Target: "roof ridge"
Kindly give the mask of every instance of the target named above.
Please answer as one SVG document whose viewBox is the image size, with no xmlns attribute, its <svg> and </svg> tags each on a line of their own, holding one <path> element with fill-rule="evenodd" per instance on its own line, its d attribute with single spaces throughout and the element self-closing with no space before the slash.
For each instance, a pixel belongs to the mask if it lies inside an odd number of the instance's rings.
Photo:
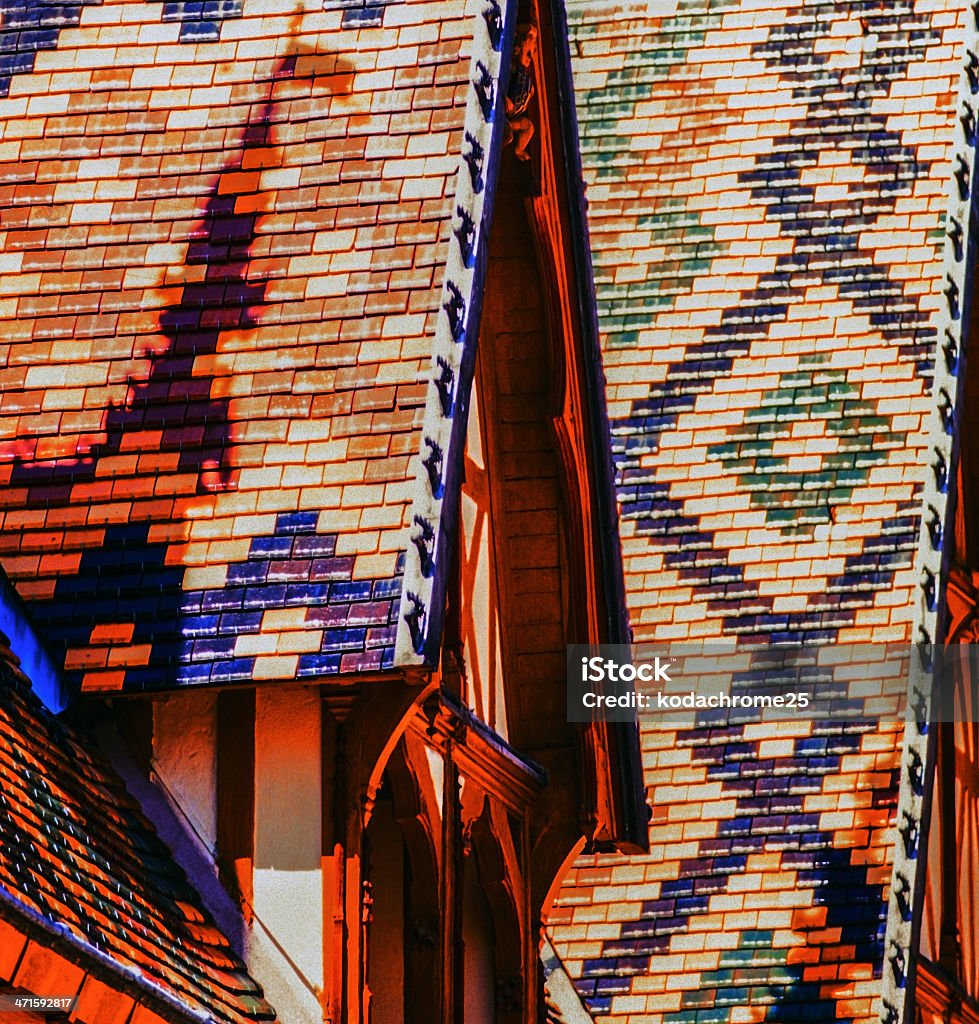
<svg viewBox="0 0 979 1024">
<path fill-rule="evenodd" d="M 420 444 L 413 457 L 415 471 L 410 516 L 409 538 L 394 657 L 396 665 L 436 664 L 439 655 L 443 606 L 458 503 L 470 397 L 475 365 L 477 337 L 495 188 L 503 139 L 502 99 L 510 64 L 501 57 L 512 49 L 517 17 L 515 0 L 490 0 L 490 6 L 473 16 L 476 22 L 463 136 L 465 152 L 460 152 L 456 180 L 453 240 L 449 240 L 441 299 L 432 349 Z"/>
</svg>

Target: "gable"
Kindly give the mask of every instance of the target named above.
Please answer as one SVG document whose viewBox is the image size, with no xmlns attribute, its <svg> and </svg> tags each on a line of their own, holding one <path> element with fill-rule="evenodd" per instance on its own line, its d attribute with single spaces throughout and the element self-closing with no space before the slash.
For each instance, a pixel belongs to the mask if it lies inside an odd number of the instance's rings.
<svg viewBox="0 0 979 1024">
<path fill-rule="evenodd" d="M 614 16 L 591 0 L 571 0 L 569 25 L 631 625 L 640 642 L 736 639 L 746 652 L 775 644 L 933 641 L 949 463 L 951 397 L 937 415 L 940 388 L 954 396 L 965 259 L 947 210 L 960 222 L 975 154 L 969 77 L 958 60 L 974 29 L 966 8 L 940 12 L 921 4 L 807 3 L 746 5 L 624 3 Z M 643 756 L 652 807 L 649 858 L 582 857 L 552 920 L 555 943 L 591 1012 L 611 1020 L 783 1019 L 897 1020 L 904 1002 L 912 921 L 888 891 L 915 886 L 921 794 L 914 791 L 926 738 L 902 721 L 862 727 L 803 722 L 775 732 L 750 725 L 684 731 L 644 728 Z"/>
</svg>

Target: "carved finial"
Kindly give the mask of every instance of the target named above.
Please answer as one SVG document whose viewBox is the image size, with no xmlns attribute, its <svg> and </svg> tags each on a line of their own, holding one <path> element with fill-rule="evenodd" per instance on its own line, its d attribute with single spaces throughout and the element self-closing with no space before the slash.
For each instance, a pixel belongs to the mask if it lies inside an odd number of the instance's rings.
<svg viewBox="0 0 979 1024">
<path fill-rule="evenodd" d="M 943 537 L 943 526 L 938 512 L 933 505 L 929 504 L 928 508 L 930 515 L 927 525 L 931 543 L 933 550 L 937 551 L 941 550 Z"/>
<path fill-rule="evenodd" d="M 910 886 L 903 874 L 897 872 L 896 877 L 897 883 L 893 891 L 902 921 L 910 921 L 912 916 L 910 902 L 909 903 Z"/>
<path fill-rule="evenodd" d="M 896 940 L 890 940 L 891 951 L 889 955 L 889 960 L 892 968 L 895 985 L 899 988 L 904 988 L 906 981 L 906 962 L 905 955 L 903 950 Z"/>
<path fill-rule="evenodd" d="M 464 322 L 466 311 L 466 303 L 460 290 L 452 280 L 447 280 L 446 285 L 451 297 L 442 305 L 448 316 L 451 333 L 454 341 L 458 343 L 462 340 L 465 331 Z"/>
<path fill-rule="evenodd" d="M 934 473 L 936 488 L 940 493 L 945 493 L 947 489 L 948 479 L 948 466 L 943 452 L 936 447 L 934 450 L 935 456 L 935 460 L 932 465 L 933 474 Z"/>
<path fill-rule="evenodd" d="M 459 225 L 454 228 L 454 234 L 458 241 L 461 257 L 464 265 L 468 268 L 473 266 L 476 234 L 475 223 L 467 210 L 463 206 L 458 205 L 456 211 L 460 219 Z"/>
<path fill-rule="evenodd" d="M 463 155 L 469 170 L 473 192 L 477 194 L 481 193 L 485 186 L 482 172 L 484 157 L 484 150 L 480 142 L 467 131 L 465 135 L 465 140 L 470 147 L 468 152 Z"/>
<path fill-rule="evenodd" d="M 957 262 L 961 262 L 964 257 L 963 236 L 963 229 L 959 220 L 950 214 L 949 219 L 948 236 L 953 245 L 954 257 Z"/>
<path fill-rule="evenodd" d="M 489 0 L 489 6 L 483 10 L 483 17 L 485 21 L 491 45 L 494 51 L 499 52 L 502 46 L 503 38 L 503 21 L 502 10 L 498 0 Z"/>
<path fill-rule="evenodd" d="M 909 859 L 916 859 L 918 852 L 919 828 L 917 821 L 906 811 L 903 812 L 904 823 L 899 830 L 902 837 L 906 857 Z"/>
<path fill-rule="evenodd" d="M 923 578 L 921 585 L 925 598 L 927 608 L 931 611 L 935 610 L 937 600 L 935 575 L 927 567 L 923 567 Z"/>
<path fill-rule="evenodd" d="M 535 133 L 535 126 L 530 117 L 530 104 L 536 92 L 534 61 L 538 42 L 537 27 L 530 22 L 518 26 L 510 68 L 510 76 L 505 102 L 506 124 L 504 138 L 504 147 L 514 141 L 514 155 L 523 162 L 530 159 L 528 146 Z"/>
<path fill-rule="evenodd" d="M 913 690 L 913 698 L 911 705 L 918 733 L 923 736 L 927 734 L 928 730 L 928 707 L 926 698 L 923 692 L 916 688 Z M 929 664 L 926 670 L 930 671 L 931 663 L 929 654 Z"/>
<path fill-rule="evenodd" d="M 966 112 L 960 116 L 960 122 L 962 125 L 964 138 L 967 144 L 975 147 L 977 126 L 975 114 L 971 107 L 967 107 Z"/>
<path fill-rule="evenodd" d="M 890 1003 L 885 998 L 882 1002 L 883 1010 L 881 1017 L 882 1024 L 898 1024 L 899 1018 L 898 1010 Z"/>
<path fill-rule="evenodd" d="M 950 374 L 956 375 L 958 366 L 958 343 L 956 338 L 949 328 L 945 328 L 945 342 L 943 345 L 943 352 L 945 359 L 947 370 Z"/>
<path fill-rule="evenodd" d="M 923 763 L 920 755 L 916 749 L 912 747 L 910 751 L 910 758 L 908 766 L 908 770 L 909 782 L 915 795 L 922 795 L 923 791 Z"/>
<path fill-rule="evenodd" d="M 428 520 L 419 515 L 415 515 L 412 522 L 420 528 L 419 533 L 411 538 L 418 551 L 421 567 L 422 575 L 427 578 L 431 576 L 434 570 L 434 558 L 435 532 Z"/>
<path fill-rule="evenodd" d="M 437 356 L 436 360 L 441 372 L 439 377 L 434 381 L 438 391 L 443 416 L 449 418 L 453 416 L 455 404 L 454 388 L 455 376 L 453 369 L 442 356 Z"/>
<path fill-rule="evenodd" d="M 473 84 L 485 122 L 490 122 L 493 118 L 493 111 L 495 100 L 495 92 L 492 75 L 484 63 L 480 59 L 475 64 L 479 74 Z"/>
<path fill-rule="evenodd" d="M 406 595 L 407 599 L 412 605 L 411 609 L 403 616 L 408 627 L 415 653 L 421 654 L 424 646 L 424 627 L 426 616 L 426 610 L 423 602 L 414 592 L 408 591 Z"/>
<path fill-rule="evenodd" d="M 970 90 L 973 95 L 979 92 L 979 57 L 971 50 L 967 50 L 967 62 L 965 66 L 965 71 L 969 80 Z"/>
<path fill-rule="evenodd" d="M 438 500 L 443 496 L 444 488 L 441 476 L 443 460 L 443 450 L 435 441 L 425 436 L 424 441 L 430 450 L 430 454 L 422 461 L 427 471 L 432 495 Z"/>
<path fill-rule="evenodd" d="M 946 288 L 943 290 L 947 300 L 949 314 L 953 320 L 959 319 L 960 315 L 959 294 L 960 294 L 957 282 L 949 276 L 946 277 Z"/>
<path fill-rule="evenodd" d="M 938 409 L 945 433 L 951 435 L 954 431 L 954 410 L 951 398 L 946 388 L 942 387 L 939 393 L 941 397 L 941 402 Z"/>
<path fill-rule="evenodd" d="M 956 169 L 954 174 L 958 187 L 960 197 L 963 201 L 969 198 L 970 192 L 970 181 L 971 169 L 966 161 L 961 154 L 956 154 Z"/>
</svg>

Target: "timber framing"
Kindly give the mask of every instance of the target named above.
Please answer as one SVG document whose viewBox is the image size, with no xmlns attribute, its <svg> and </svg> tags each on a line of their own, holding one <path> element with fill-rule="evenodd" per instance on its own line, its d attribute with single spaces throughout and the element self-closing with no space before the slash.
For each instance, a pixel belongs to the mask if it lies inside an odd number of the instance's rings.
<svg viewBox="0 0 979 1024">
<path fill-rule="evenodd" d="M 979 1002 L 969 996 L 960 984 L 943 971 L 940 966 L 920 957 L 917 962 L 915 995 L 916 1019 L 920 1021 L 940 1020 L 946 1024 L 979 1024 Z"/>
<path fill-rule="evenodd" d="M 443 689 L 423 707 L 424 719 L 414 718 L 410 727 L 414 735 L 442 754 L 451 757 L 461 772 L 483 788 L 486 792 L 516 811 L 524 811 L 540 794 L 547 782 L 547 774 L 543 768 L 523 756 L 455 699 L 454 695 Z"/>
</svg>

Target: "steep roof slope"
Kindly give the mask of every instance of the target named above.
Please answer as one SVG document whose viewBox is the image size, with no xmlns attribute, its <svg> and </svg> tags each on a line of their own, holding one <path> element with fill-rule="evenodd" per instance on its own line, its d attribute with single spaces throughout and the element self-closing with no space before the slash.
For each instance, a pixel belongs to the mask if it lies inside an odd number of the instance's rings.
<svg viewBox="0 0 979 1024">
<path fill-rule="evenodd" d="M 955 340 L 938 342 L 961 285 L 944 281 L 943 250 L 953 146 L 961 138 L 954 103 L 967 5 L 849 2 L 708 3 L 703 0 L 624 0 L 616 5 L 570 0 L 570 37 L 631 619 L 636 639 L 663 642 L 735 637 L 752 644 L 908 640 L 929 592 L 913 572 L 925 487 L 942 488 L 942 453 L 929 450 L 930 379 L 955 359 Z M 750 725 L 679 733 L 647 727 L 642 742 L 653 815 L 649 858 L 592 858 L 579 861 L 552 922 L 554 942 L 596 1020 L 676 1023 L 736 1020 L 877 1020 L 884 967 L 884 926 L 895 845 L 914 851 L 913 820 L 903 844 L 896 829 L 902 726 L 798 722 L 775 730 Z"/>
<path fill-rule="evenodd" d="M 464 0 L 367 3 L 329 0 L 306 11 L 276 13 L 266 4 L 47 4 L 5 22 L 0 157 L 2 392 L 0 400 L 0 558 L 77 685 L 109 689 L 304 677 L 388 668 L 394 660 L 415 480 L 447 461 L 444 424 L 421 433 L 426 406 L 438 401 L 430 367 L 456 387 L 482 209 L 504 30 L 498 5 L 470 12 Z M 430 583 L 417 572 L 413 586 L 424 598 Z M 435 363 L 438 337 L 446 349 L 442 363 Z"/>
<path fill-rule="evenodd" d="M 111 767 L 82 735 L 46 710 L 32 691 L 4 637 L 0 633 L 0 912 L 3 979 L 30 991 L 32 971 L 29 952 L 18 954 L 27 936 L 83 968 L 75 973 L 62 972 L 46 979 L 52 989 L 34 993 L 43 996 L 72 996 L 88 970 L 110 988 L 117 987 L 169 1016 L 230 1022 L 274 1021 L 275 1014 L 240 960 L 204 909 L 199 898 Z"/>
<path fill-rule="evenodd" d="M 942 299 L 942 222 L 950 173 L 952 94 L 963 15 L 908 3 L 781 4 L 623 3 L 614 19 L 598 4 L 577 0 L 569 5 L 581 141 L 588 191 L 589 219 L 633 624 L 639 638 L 674 639 L 757 634 L 764 637 L 902 639 L 910 617 L 909 552 L 916 542 L 914 489 L 923 474 L 926 391 Z"/>
</svg>

